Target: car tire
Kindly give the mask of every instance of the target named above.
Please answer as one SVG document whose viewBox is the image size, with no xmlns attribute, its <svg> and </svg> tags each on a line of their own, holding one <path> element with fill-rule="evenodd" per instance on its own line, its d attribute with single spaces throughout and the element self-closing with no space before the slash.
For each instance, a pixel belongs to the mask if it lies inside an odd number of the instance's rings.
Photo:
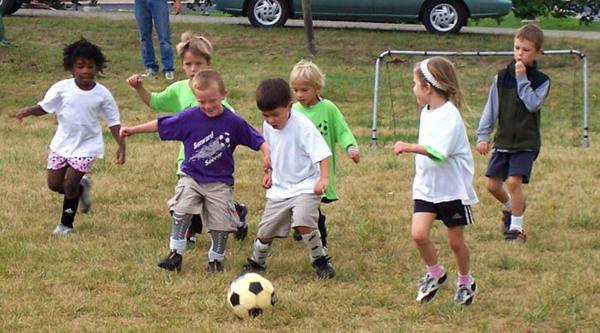
<svg viewBox="0 0 600 333">
<path fill-rule="evenodd" d="M 290 13 L 288 5 L 285 0 L 250 0 L 247 5 L 246 12 L 249 20 L 252 25 L 258 27 L 271 27 L 284 25 L 289 17 Z"/>
<path fill-rule="evenodd" d="M 433 0 L 426 3 L 422 12 L 421 19 L 427 30 L 434 33 L 457 33 L 467 23 L 467 11 L 463 4 L 454 0 Z"/>
<path fill-rule="evenodd" d="M 12 14 L 21 8 L 22 0 L 0 0 L 0 12 L 3 16 L 7 16 Z"/>
</svg>

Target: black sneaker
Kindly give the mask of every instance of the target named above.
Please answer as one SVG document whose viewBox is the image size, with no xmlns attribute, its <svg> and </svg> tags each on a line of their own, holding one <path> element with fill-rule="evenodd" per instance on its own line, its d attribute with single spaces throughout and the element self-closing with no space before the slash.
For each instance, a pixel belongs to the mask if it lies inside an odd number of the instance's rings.
<svg viewBox="0 0 600 333">
<path fill-rule="evenodd" d="M 221 261 L 216 260 L 214 261 L 209 261 L 208 264 L 207 271 L 212 273 L 217 272 L 223 272 L 223 266 Z"/>
<path fill-rule="evenodd" d="M 293 239 L 297 241 L 301 241 L 302 239 L 302 235 L 297 229 L 293 229 Z"/>
<path fill-rule="evenodd" d="M 328 256 L 325 256 L 318 258 L 312 262 L 312 265 L 319 279 L 329 279 L 334 277 L 335 275 L 335 271 L 333 268 L 332 264 L 330 262 L 331 258 Z"/>
<path fill-rule="evenodd" d="M 246 218 L 248 213 L 248 209 L 245 204 L 235 202 L 237 203 L 234 203 L 236 211 L 239 217 L 240 223 L 238 227 L 236 232 L 235 237 L 238 240 L 243 240 L 247 237 L 248 231 L 248 225 L 246 221 Z"/>
<path fill-rule="evenodd" d="M 505 235 L 505 240 L 509 242 L 519 242 L 524 243 L 527 241 L 527 237 L 524 230 L 516 230 L 512 229 L 514 230 L 509 230 Z"/>
<path fill-rule="evenodd" d="M 257 263 L 253 260 L 249 258 L 247 258 L 247 263 L 243 268 L 241 273 L 242 275 L 248 273 L 255 273 L 264 272 L 266 269 L 266 265 L 261 265 Z"/>
<path fill-rule="evenodd" d="M 172 271 L 177 270 L 178 272 L 181 270 L 182 264 L 182 255 L 178 254 L 176 251 L 172 251 L 167 257 L 161 260 L 158 264 L 158 266 L 164 269 Z"/>
<path fill-rule="evenodd" d="M 503 235 L 506 235 L 510 229 L 511 221 L 511 212 L 506 210 L 502 209 L 502 215 L 503 213 L 502 222 L 502 231 Z"/>
</svg>

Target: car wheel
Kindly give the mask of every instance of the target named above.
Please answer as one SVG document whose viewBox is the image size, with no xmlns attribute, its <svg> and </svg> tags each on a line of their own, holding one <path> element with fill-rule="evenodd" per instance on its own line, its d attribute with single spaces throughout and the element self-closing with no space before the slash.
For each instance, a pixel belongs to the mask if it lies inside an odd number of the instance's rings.
<svg viewBox="0 0 600 333">
<path fill-rule="evenodd" d="M 454 0 L 434 0 L 427 3 L 424 8 L 421 16 L 423 24 L 424 24 L 428 31 L 435 33 L 456 33 L 466 24 L 467 18 L 467 11 L 464 5 Z"/>
<path fill-rule="evenodd" d="M 21 1 L 23 0 L 0 0 L 0 12 L 3 16 L 7 16 L 12 14 L 18 10 L 21 6 L 22 2 Z"/>
<path fill-rule="evenodd" d="M 246 8 L 249 21 L 253 26 L 260 27 L 282 26 L 287 20 L 289 16 L 289 10 L 287 5 L 284 0 L 249 0 Z"/>
</svg>

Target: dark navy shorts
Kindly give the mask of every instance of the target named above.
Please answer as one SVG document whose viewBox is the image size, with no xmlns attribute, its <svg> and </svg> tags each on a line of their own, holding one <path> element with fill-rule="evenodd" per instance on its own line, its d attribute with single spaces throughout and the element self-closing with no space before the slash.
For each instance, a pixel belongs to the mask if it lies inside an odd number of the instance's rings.
<svg viewBox="0 0 600 333">
<path fill-rule="evenodd" d="M 533 151 L 518 151 L 516 152 L 494 152 L 490 159 L 486 173 L 486 177 L 493 177 L 505 180 L 510 176 L 523 176 L 523 183 L 525 184 L 529 183 L 529 181 L 534 161 L 537 156 L 537 153 Z"/>
<path fill-rule="evenodd" d="M 435 203 L 416 199 L 418 200 L 414 200 L 414 213 L 431 213 L 436 214 L 435 219 L 440 220 L 449 228 L 459 226 L 463 226 L 473 224 L 473 218 L 470 205 L 463 205 L 461 200 L 456 200 L 447 202 Z"/>
</svg>

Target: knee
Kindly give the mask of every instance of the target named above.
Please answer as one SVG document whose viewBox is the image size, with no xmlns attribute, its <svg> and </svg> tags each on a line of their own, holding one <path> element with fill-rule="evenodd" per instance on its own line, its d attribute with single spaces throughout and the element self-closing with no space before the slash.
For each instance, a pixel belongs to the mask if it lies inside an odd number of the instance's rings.
<svg viewBox="0 0 600 333">
<path fill-rule="evenodd" d="M 502 182 L 494 179 L 488 178 L 487 182 L 486 183 L 486 188 L 490 193 L 494 193 L 500 190 L 502 185 Z"/>
<path fill-rule="evenodd" d="M 48 180 L 47 185 L 50 190 L 54 192 L 61 193 L 61 194 L 64 193 L 63 187 L 62 183 L 58 182 L 53 182 L 55 181 Z"/>
<path fill-rule="evenodd" d="M 456 252 L 460 252 L 467 248 L 465 243 L 464 240 L 460 239 L 449 239 L 448 241 L 448 245 L 451 250 L 456 253 Z"/>
<path fill-rule="evenodd" d="M 506 180 L 508 190 L 511 191 L 513 191 L 517 190 L 521 187 L 522 183 L 522 177 L 512 176 L 510 177 L 508 177 L 507 182 Z"/>
<path fill-rule="evenodd" d="M 420 245 L 427 243 L 429 240 L 428 234 L 424 232 L 414 231 L 412 233 L 412 238 L 415 243 L 415 244 Z"/>
</svg>

